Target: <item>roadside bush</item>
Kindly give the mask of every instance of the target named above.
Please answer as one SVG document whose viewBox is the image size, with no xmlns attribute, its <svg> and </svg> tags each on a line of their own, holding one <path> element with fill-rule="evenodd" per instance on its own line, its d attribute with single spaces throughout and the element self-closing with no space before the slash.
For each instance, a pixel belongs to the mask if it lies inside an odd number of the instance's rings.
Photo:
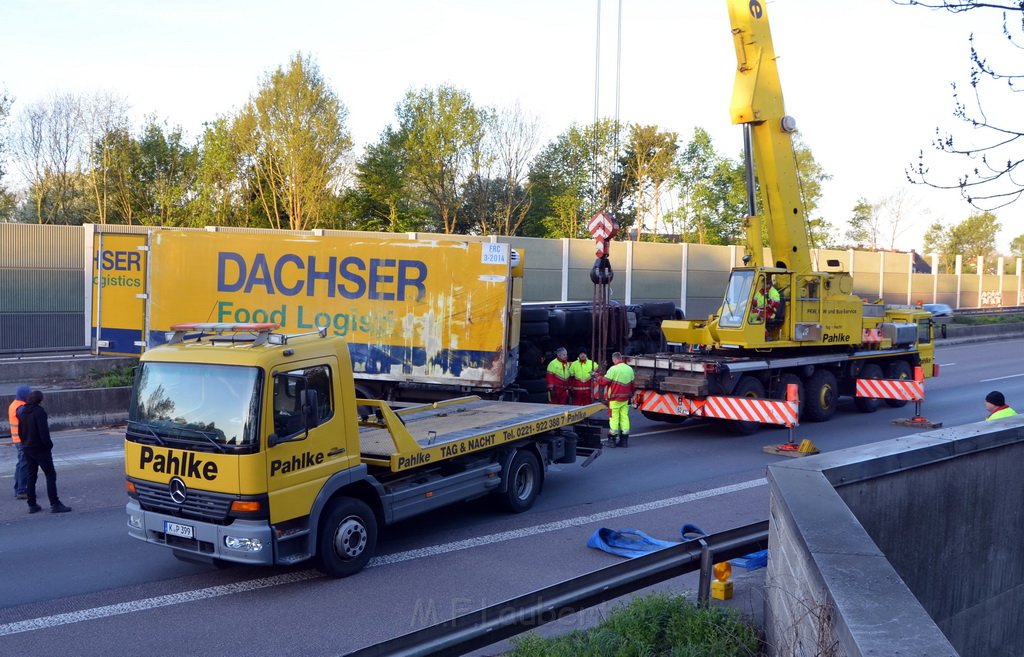
<svg viewBox="0 0 1024 657">
<path fill-rule="evenodd" d="M 680 595 L 654 594 L 635 599 L 626 605 L 616 607 L 603 622 L 589 630 L 575 630 L 563 636 L 547 639 L 532 633 L 515 640 L 511 657 L 749 657 L 760 654 L 760 644 L 757 629 L 742 620 L 736 610 L 716 607 L 699 607 Z"/>
<path fill-rule="evenodd" d="M 86 384 L 90 387 L 98 388 L 127 387 L 132 385 L 133 381 L 133 366 L 127 366 L 104 371 L 91 370 L 86 380 Z"/>
</svg>

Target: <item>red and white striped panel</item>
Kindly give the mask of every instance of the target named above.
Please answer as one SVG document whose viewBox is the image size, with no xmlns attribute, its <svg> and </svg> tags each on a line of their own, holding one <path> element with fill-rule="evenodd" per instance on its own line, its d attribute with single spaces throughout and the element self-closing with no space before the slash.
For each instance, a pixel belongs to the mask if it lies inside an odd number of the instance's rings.
<svg viewBox="0 0 1024 657">
<path fill-rule="evenodd" d="M 692 407 L 688 399 L 669 393 L 661 393 L 649 391 L 644 391 L 637 394 L 638 400 L 638 407 L 641 411 L 684 416 L 692 414 Z"/>
<path fill-rule="evenodd" d="M 798 402 L 726 396 L 711 396 L 706 399 L 701 415 L 721 419 L 759 422 L 763 423 L 784 425 L 788 427 L 798 424 Z"/>
<path fill-rule="evenodd" d="M 863 328 L 862 341 L 864 343 L 880 343 L 883 339 L 882 330 L 875 328 Z"/>
<path fill-rule="evenodd" d="M 920 401 L 924 399 L 923 382 L 912 380 L 870 379 L 856 379 L 856 396 L 870 398 L 915 401 Z"/>
</svg>

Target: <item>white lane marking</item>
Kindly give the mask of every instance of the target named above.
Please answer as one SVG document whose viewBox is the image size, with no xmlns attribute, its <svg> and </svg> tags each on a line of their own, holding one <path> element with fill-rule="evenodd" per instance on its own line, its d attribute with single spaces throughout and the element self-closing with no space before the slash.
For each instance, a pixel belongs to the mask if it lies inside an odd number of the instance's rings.
<svg viewBox="0 0 1024 657">
<path fill-rule="evenodd" d="M 958 363 L 953 362 L 955 363 L 939 363 L 938 365 L 941 367 L 947 367 L 954 366 Z"/>
<path fill-rule="evenodd" d="M 980 380 L 980 382 L 987 382 L 996 381 L 1014 378 L 1024 376 L 1024 373 L 1018 374 L 999 377 L 984 379 Z"/>
<path fill-rule="evenodd" d="M 766 479 L 762 478 L 666 499 L 553 522 L 526 528 L 504 532 L 378 557 L 370 561 L 369 566 L 387 565 L 424 557 L 433 556 L 558 530 L 672 506 L 736 492 L 767 484 Z"/>
<path fill-rule="evenodd" d="M 761 478 L 679 496 L 524 528 L 377 557 L 368 562 L 368 568 L 387 565 L 479 547 L 644 512 L 729 494 L 764 485 L 768 482 Z M 323 577 L 316 569 L 299 572 L 172 594 L 4 624 L 0 624 L 0 636 L 46 629 L 59 626 L 218 597 Z"/>
<path fill-rule="evenodd" d="M 311 570 L 301 572 L 264 578 L 167 595 L 94 608 L 0 625 L 0 636 L 45 629 L 68 624 L 131 613 L 151 609 L 207 599 L 226 595 L 251 591 L 274 586 L 302 581 L 323 576 L 319 572 Z"/>
<path fill-rule="evenodd" d="M 674 428 L 652 431 L 630 434 L 634 437 L 655 435 L 665 433 L 669 433 L 681 430 L 683 427 L 678 427 Z"/>
</svg>

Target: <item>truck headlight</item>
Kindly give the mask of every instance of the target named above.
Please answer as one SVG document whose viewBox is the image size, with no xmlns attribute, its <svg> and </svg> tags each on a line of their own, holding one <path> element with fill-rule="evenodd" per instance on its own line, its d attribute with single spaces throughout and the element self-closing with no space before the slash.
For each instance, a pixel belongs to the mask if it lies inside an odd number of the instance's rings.
<svg viewBox="0 0 1024 657">
<path fill-rule="evenodd" d="M 141 530 L 143 525 L 141 516 L 134 514 L 129 514 L 128 523 L 129 527 Z"/>
<path fill-rule="evenodd" d="M 251 552 L 258 552 L 263 548 L 261 540 L 255 538 L 241 537 L 226 536 L 224 540 L 225 546 L 230 549 Z"/>
</svg>

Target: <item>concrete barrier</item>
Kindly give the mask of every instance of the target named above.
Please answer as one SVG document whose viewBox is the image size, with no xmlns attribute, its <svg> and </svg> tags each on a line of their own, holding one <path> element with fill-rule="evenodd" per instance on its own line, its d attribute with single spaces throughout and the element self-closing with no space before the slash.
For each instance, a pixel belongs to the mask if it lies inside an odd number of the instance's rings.
<svg viewBox="0 0 1024 657">
<path fill-rule="evenodd" d="M 1018 621 L 1024 604 L 1024 563 L 1020 558 L 1024 527 L 1018 520 L 1024 501 L 1018 465 L 1024 460 L 1024 415 L 995 422 L 983 422 L 935 431 L 768 466 L 771 516 L 765 614 L 769 654 L 775 657 L 816 654 L 852 657 L 874 655 L 983 657 L 1024 654 L 1024 625 Z"/>
<path fill-rule="evenodd" d="M 64 429 L 109 426 L 126 422 L 131 387 L 116 387 L 111 388 L 61 389 L 43 389 L 44 399 L 42 405 L 47 412 L 51 431 Z M 6 410 L 13 399 L 14 395 L 1 395 L 0 406 L 4 411 L 0 423 L 0 437 L 9 438 L 9 430 Z"/>
</svg>

